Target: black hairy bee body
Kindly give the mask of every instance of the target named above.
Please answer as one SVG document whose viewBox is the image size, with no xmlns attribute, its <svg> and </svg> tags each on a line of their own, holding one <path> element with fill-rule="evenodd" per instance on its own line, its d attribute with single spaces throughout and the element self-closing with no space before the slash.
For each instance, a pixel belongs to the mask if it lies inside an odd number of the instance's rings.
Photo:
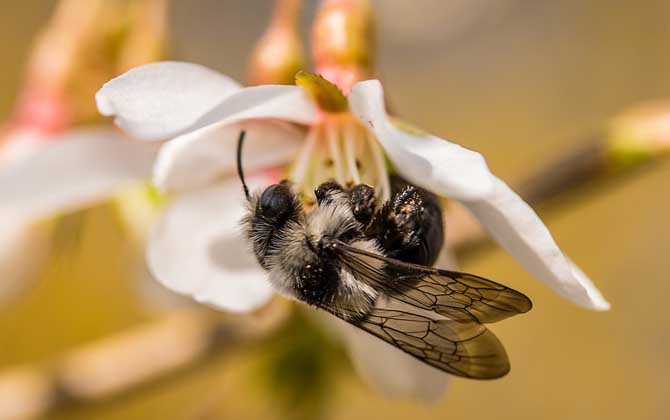
<svg viewBox="0 0 670 420">
<path fill-rule="evenodd" d="M 242 132 L 238 146 L 238 170 L 248 201 L 248 211 L 243 221 L 244 229 L 260 265 L 268 271 L 270 282 L 279 293 L 325 311 L 373 335 L 431 366 L 451 374 L 476 379 L 490 379 L 504 376 L 510 369 L 508 358 L 500 341 L 483 325 L 531 310 L 532 304 L 525 295 L 493 281 L 471 274 L 432 268 L 444 241 L 441 207 L 437 196 L 393 177 L 393 197 L 385 203 L 378 203 L 372 186 L 358 185 L 348 190 L 334 182 L 322 183 L 315 192 L 317 203 L 309 212 L 302 208 L 299 198 L 287 180 L 272 185 L 259 193 L 249 194 L 241 168 Z"/>
<path fill-rule="evenodd" d="M 349 273 L 338 259 L 332 247 L 334 243 L 342 243 L 384 256 L 390 256 L 409 263 L 430 264 L 436 259 L 443 242 L 442 217 L 424 218 L 429 213 L 424 206 L 424 195 L 428 201 L 434 198 L 397 178 L 399 188 L 393 199 L 378 207 L 374 201 L 374 190 L 365 184 L 348 190 L 333 182 L 324 183 L 316 190 L 317 206 L 308 213 L 302 212 L 299 202 L 287 183 L 271 186 L 258 196 L 252 196 L 248 215 L 243 222 L 260 264 L 270 272 L 270 282 L 285 294 L 317 307 L 327 304 L 336 307 L 355 308 L 356 317 L 364 316 L 373 306 L 379 294 L 374 288 Z M 357 218 L 354 211 L 357 207 L 366 213 L 367 225 Z M 282 205 L 286 214 L 275 210 L 267 211 L 272 204 Z M 362 189 L 366 190 L 364 207 L 360 202 Z"/>
<path fill-rule="evenodd" d="M 268 190 L 257 196 L 252 196 L 248 215 L 243 222 L 247 236 L 254 245 L 254 250 L 261 265 L 269 271 L 270 282 L 282 293 L 314 306 L 330 305 L 352 307 L 358 316 L 369 311 L 378 296 L 374 289 L 345 272 L 333 251 L 332 244 L 336 241 L 346 243 L 373 252 L 381 253 L 374 239 L 366 237 L 363 225 L 354 218 L 347 193 L 340 187 L 334 184 L 323 187 L 329 189 L 310 213 L 299 212 L 289 218 L 281 217 L 284 222 L 275 224 L 278 218 L 265 215 L 261 198 Z M 295 195 L 288 189 L 274 188 L 267 193 L 265 202 L 294 202 Z M 279 195 L 286 195 L 292 199 L 279 198 Z"/>
</svg>

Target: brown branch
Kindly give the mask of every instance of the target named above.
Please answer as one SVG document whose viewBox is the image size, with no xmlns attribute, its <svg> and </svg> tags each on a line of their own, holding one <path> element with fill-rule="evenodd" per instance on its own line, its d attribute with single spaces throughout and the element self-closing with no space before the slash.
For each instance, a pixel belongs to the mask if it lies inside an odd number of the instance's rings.
<svg viewBox="0 0 670 420">
<path fill-rule="evenodd" d="M 42 417 L 55 409 L 109 398 L 195 365 L 209 355 L 229 350 L 261 338 L 273 331 L 288 318 L 289 304 L 281 299 L 277 299 L 253 315 L 233 316 L 194 307 L 173 312 L 160 319 L 118 334 L 110 336 L 70 352 L 52 363 L 10 369 L 0 374 L 0 420 L 29 419 Z"/>
</svg>

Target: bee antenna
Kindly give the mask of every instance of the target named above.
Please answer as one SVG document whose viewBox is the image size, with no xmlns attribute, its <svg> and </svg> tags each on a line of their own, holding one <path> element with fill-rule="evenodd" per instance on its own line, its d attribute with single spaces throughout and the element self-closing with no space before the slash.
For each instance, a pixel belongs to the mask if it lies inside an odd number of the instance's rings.
<svg viewBox="0 0 670 420">
<path fill-rule="evenodd" d="M 242 150 L 243 142 L 246 134 L 245 130 L 241 131 L 238 139 L 237 152 L 237 169 L 239 177 L 242 183 L 245 195 L 248 201 L 250 197 L 249 189 L 245 181 L 244 174 L 242 168 Z"/>
</svg>

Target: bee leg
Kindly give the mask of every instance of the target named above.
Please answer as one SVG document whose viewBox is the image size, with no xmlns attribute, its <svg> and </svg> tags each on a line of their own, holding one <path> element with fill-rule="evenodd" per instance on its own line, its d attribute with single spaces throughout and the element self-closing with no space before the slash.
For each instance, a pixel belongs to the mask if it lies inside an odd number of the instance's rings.
<svg viewBox="0 0 670 420">
<path fill-rule="evenodd" d="M 376 200 L 374 187 L 364 184 L 359 184 L 352 188 L 350 192 L 350 202 L 352 211 L 356 220 L 365 226 L 368 226 L 372 220 L 375 212 L 375 202 Z"/>
<path fill-rule="evenodd" d="M 392 179 L 395 194 L 389 202 L 385 203 L 375 217 L 374 223 L 377 239 L 379 243 L 385 251 L 387 256 L 406 262 L 429 266 L 434 264 L 443 245 L 444 239 L 444 229 L 442 217 L 442 209 L 438 198 L 434 194 L 409 184 L 397 176 Z"/>
<path fill-rule="evenodd" d="M 344 191 L 343 187 L 335 182 L 330 181 L 322 183 L 315 191 L 315 195 L 319 205 L 325 204 L 331 202 L 337 194 L 343 193 Z"/>
</svg>

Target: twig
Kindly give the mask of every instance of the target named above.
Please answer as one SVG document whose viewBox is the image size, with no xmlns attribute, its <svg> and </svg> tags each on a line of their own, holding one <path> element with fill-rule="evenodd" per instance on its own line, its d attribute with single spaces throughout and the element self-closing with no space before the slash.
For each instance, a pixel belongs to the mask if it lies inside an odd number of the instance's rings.
<svg viewBox="0 0 670 420">
<path fill-rule="evenodd" d="M 211 354 L 228 350 L 261 338 L 273 331 L 288 318 L 289 306 L 287 302 L 277 299 L 253 315 L 237 316 L 225 316 L 217 312 L 193 308 L 173 312 L 160 319 L 122 333 L 108 337 L 70 352 L 54 362 L 40 365 L 14 368 L 0 374 L 0 420 L 11 420 L 39 418 L 58 408 L 105 399 L 187 368 Z"/>
</svg>

